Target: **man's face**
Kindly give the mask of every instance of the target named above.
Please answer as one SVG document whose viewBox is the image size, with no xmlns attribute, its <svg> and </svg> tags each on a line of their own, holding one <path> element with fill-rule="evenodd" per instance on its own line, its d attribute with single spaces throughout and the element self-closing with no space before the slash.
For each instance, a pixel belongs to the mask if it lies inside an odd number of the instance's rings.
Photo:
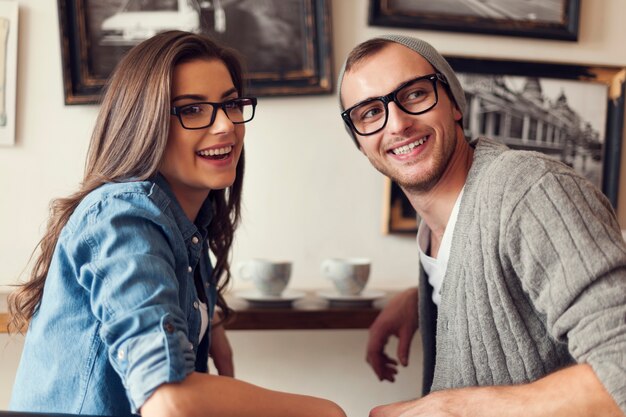
<svg viewBox="0 0 626 417">
<path fill-rule="evenodd" d="M 376 169 L 396 182 L 404 189 L 418 191 L 428 191 L 436 184 L 443 174 L 456 147 L 457 139 L 462 139 L 462 131 L 456 122 L 463 117 L 440 83 L 437 83 L 439 101 L 436 106 L 427 112 L 419 115 L 411 115 L 403 111 L 392 101 L 388 106 L 388 120 L 386 126 L 380 132 L 366 136 L 356 135 L 362 151 Z M 360 62 L 344 75 L 341 91 L 342 104 L 347 109 L 369 98 L 387 95 L 404 83 L 417 77 L 435 73 L 434 68 L 417 53 L 399 44 L 391 43 L 382 50 Z"/>
</svg>

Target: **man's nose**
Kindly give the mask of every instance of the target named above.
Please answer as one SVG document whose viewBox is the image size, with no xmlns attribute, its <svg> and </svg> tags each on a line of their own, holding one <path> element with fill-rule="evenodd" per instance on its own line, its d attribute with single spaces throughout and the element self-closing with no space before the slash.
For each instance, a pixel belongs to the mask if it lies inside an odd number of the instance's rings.
<svg viewBox="0 0 626 417">
<path fill-rule="evenodd" d="M 389 133 L 399 135 L 405 132 L 407 128 L 411 126 L 414 121 L 413 116 L 405 112 L 394 102 L 390 102 L 388 105 L 388 117 L 387 124 L 386 128 Z"/>
</svg>

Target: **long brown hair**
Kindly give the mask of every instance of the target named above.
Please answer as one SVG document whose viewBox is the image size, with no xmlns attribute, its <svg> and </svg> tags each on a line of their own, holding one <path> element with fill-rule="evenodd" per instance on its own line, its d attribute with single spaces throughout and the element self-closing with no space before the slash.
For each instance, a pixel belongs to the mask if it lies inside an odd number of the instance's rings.
<svg viewBox="0 0 626 417">
<path fill-rule="evenodd" d="M 226 64 L 239 95 L 243 95 L 243 78 L 241 65 L 235 53 L 231 50 L 220 46 L 204 36 L 180 31 L 169 31 L 157 35 L 132 48 L 119 63 L 107 84 L 91 139 L 86 162 L 84 178 L 78 191 L 68 197 L 53 200 L 46 232 L 37 247 L 40 251 L 36 256 L 29 280 L 12 293 L 9 299 L 9 310 L 11 314 L 10 329 L 21 333 L 36 312 L 42 299 L 45 282 L 59 235 L 73 212 L 86 195 L 105 183 L 148 179 L 157 173 L 167 141 L 170 121 L 171 94 L 171 81 L 174 68 L 178 63 L 198 59 L 218 59 Z M 244 167 L 244 153 L 242 149 L 234 183 L 224 190 L 213 190 L 208 194 L 214 209 L 214 217 L 209 227 L 209 247 L 216 260 L 213 273 L 218 282 L 218 305 L 227 317 L 230 312 L 222 294 L 231 277 L 229 255 L 234 233 L 240 219 L 240 207 Z"/>
</svg>

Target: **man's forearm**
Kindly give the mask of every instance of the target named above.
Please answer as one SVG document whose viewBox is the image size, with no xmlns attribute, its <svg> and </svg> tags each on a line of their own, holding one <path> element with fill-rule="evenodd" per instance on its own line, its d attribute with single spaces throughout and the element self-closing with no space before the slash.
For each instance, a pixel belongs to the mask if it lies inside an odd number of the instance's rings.
<svg viewBox="0 0 626 417">
<path fill-rule="evenodd" d="M 598 379 L 590 366 L 585 364 L 580 364 L 560 370 L 532 383 L 520 385 L 499 387 L 482 387 L 463 389 L 459 390 L 460 398 L 466 399 L 465 404 L 460 400 L 457 405 L 464 408 L 465 412 L 457 415 L 489 417 L 489 416 L 552 417 L 623 417 L 624 415 L 616 403 Z"/>
<path fill-rule="evenodd" d="M 370 417 L 520 417 L 625 417 L 616 403 L 598 379 L 589 365 L 576 365 L 553 373 L 533 383 L 509 386 L 473 387 L 438 391 L 418 400 L 381 406 L 372 410 Z"/>
<path fill-rule="evenodd" d="M 545 377 L 529 385 L 540 401 L 533 405 L 534 416 L 549 415 L 556 417 L 563 416 L 575 417 L 580 416 L 624 417 L 624 414 L 598 378 L 590 365 L 580 364 L 560 370 Z M 552 403 L 552 409 L 546 414 L 540 414 L 542 410 L 549 409 Z M 524 389 L 524 385 L 519 388 Z"/>
</svg>

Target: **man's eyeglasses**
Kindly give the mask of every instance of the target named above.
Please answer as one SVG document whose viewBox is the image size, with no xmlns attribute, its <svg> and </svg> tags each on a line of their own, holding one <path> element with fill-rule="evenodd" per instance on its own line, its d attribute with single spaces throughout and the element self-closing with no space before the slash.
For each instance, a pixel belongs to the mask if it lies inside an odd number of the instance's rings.
<svg viewBox="0 0 626 417">
<path fill-rule="evenodd" d="M 179 106 L 173 106 L 171 109 L 171 114 L 177 116 L 183 128 L 192 130 L 210 127 L 215 121 L 217 112 L 220 108 L 226 115 L 233 124 L 240 124 L 248 122 L 253 119 L 257 102 L 257 99 L 253 97 L 242 97 L 225 101 L 220 103 L 210 102 L 197 102 Z"/>
<path fill-rule="evenodd" d="M 388 104 L 393 101 L 403 112 L 413 115 L 418 115 L 426 112 L 435 107 L 438 102 L 437 81 L 447 84 L 444 76 L 438 73 L 418 77 L 406 82 L 387 95 L 368 99 L 353 106 L 341 113 L 342 118 L 347 125 L 358 134 L 362 136 L 372 135 L 380 131 L 385 127 L 388 120 Z"/>
</svg>

